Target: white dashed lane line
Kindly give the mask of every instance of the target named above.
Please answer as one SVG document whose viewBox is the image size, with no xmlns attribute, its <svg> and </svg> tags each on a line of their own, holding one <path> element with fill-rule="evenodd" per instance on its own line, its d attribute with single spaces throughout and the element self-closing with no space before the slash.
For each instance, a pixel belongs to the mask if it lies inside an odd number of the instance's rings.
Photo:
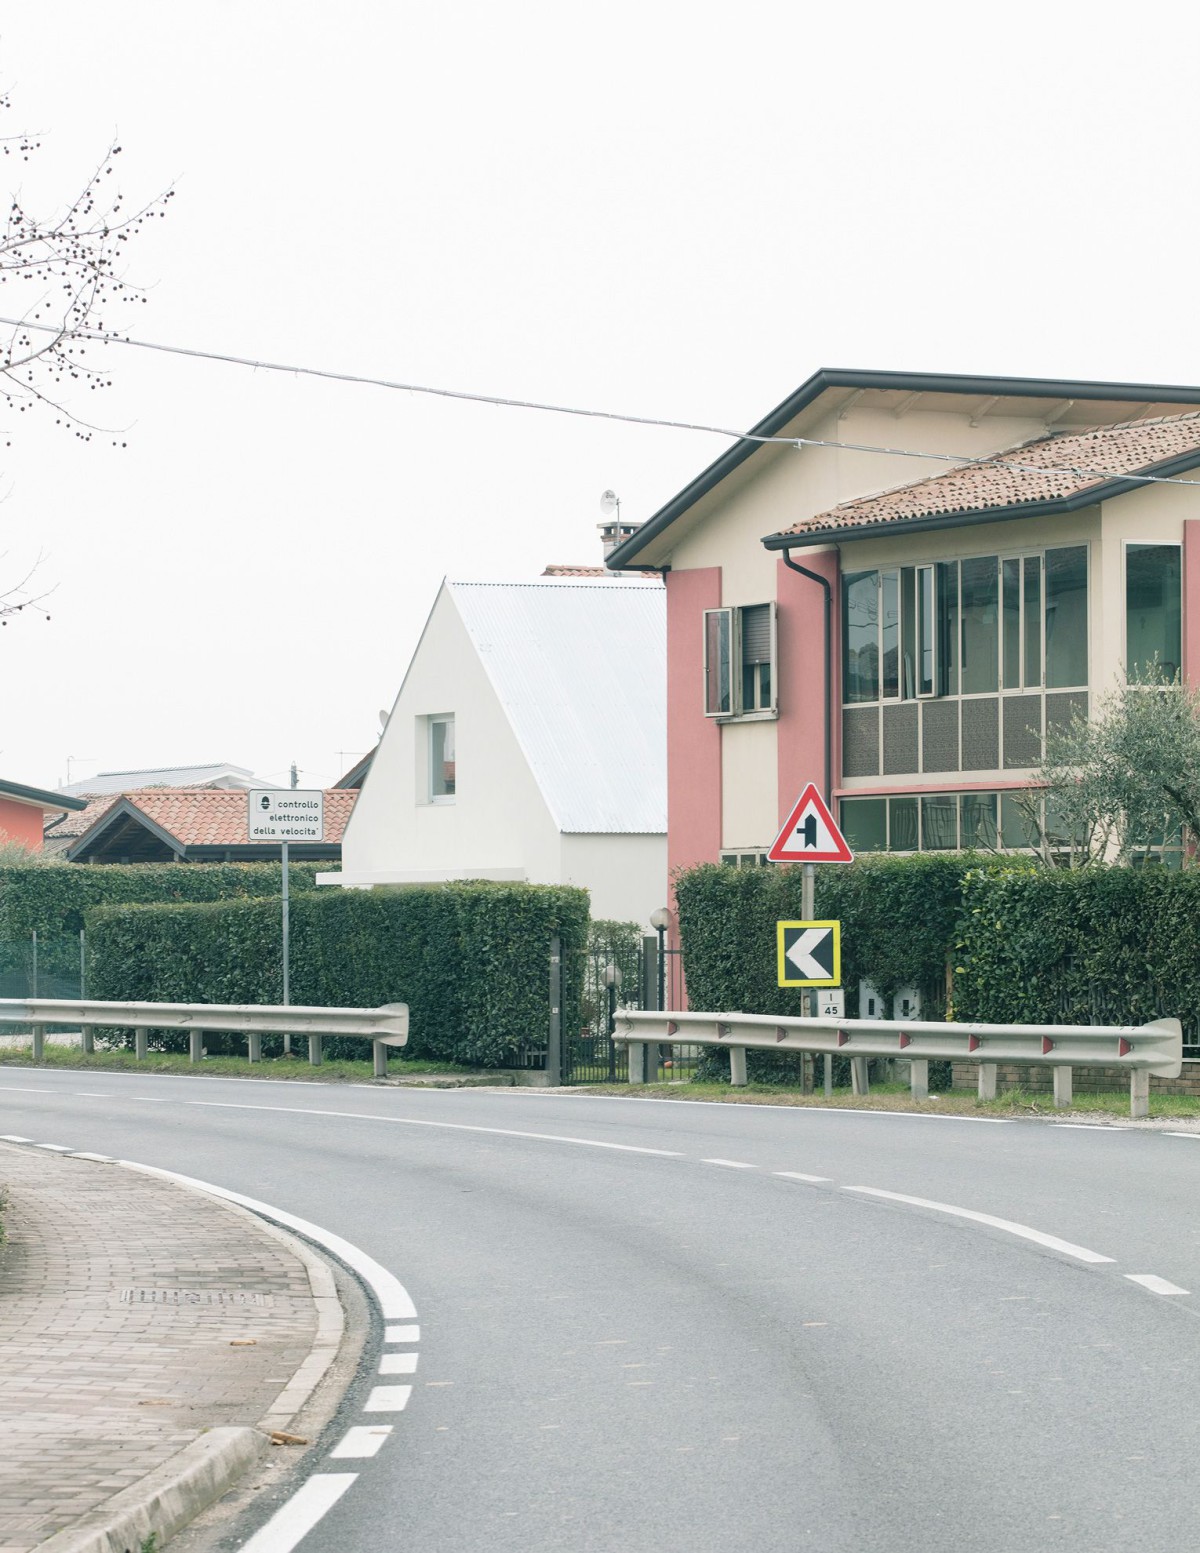
<svg viewBox="0 0 1200 1553">
<path fill-rule="evenodd" d="M 372 1389 L 363 1408 L 364 1412 L 371 1413 L 403 1411 L 407 1405 L 413 1389 L 409 1384 L 399 1386 L 377 1386 Z"/>
<path fill-rule="evenodd" d="M 390 1353 L 382 1355 L 379 1363 L 378 1374 L 385 1375 L 414 1374 L 417 1368 L 418 1356 L 414 1351 L 405 1353 Z"/>
<path fill-rule="evenodd" d="M 822 1176 L 792 1171 L 777 1171 L 772 1173 L 778 1177 L 815 1184 L 820 1183 L 827 1183 L 832 1179 Z"/>
<path fill-rule="evenodd" d="M 1164 1296 L 1177 1296 L 1188 1295 L 1188 1291 L 1156 1275 L 1150 1274 L 1125 1274 L 1126 1278 L 1153 1293 Z"/>
<path fill-rule="evenodd" d="M 704 1158 L 700 1162 L 712 1165 L 741 1170 L 753 1170 L 757 1168 L 752 1163 L 721 1158 Z"/>
<path fill-rule="evenodd" d="M 357 1479 L 357 1473 L 317 1474 L 308 1480 L 267 1523 L 244 1544 L 239 1553 L 290 1553 Z"/>
<path fill-rule="evenodd" d="M 400 1325 L 398 1326 L 390 1326 L 385 1329 L 384 1341 L 389 1344 L 396 1343 L 415 1343 L 420 1341 L 420 1325 Z"/>
<path fill-rule="evenodd" d="M 330 1459 L 362 1459 L 374 1457 L 379 1451 L 392 1432 L 393 1426 L 389 1424 L 358 1426 L 350 1428 L 340 1442 L 330 1453 Z"/>
</svg>

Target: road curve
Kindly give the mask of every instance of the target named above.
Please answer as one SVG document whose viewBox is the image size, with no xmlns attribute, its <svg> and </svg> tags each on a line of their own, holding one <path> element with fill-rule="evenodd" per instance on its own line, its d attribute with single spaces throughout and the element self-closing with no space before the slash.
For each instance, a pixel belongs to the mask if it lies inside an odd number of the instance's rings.
<svg viewBox="0 0 1200 1553">
<path fill-rule="evenodd" d="M 331 1553 L 398 1544 L 455 1553 L 581 1550 L 849 1550 L 1178 1549 L 1200 1506 L 1194 1463 L 1200 1443 L 1200 1138 L 1129 1129 L 590 1097 L 579 1093 L 439 1091 L 0 1068 L 0 1132 L 170 1169 L 262 1201 L 343 1238 L 403 1285 L 415 1309 L 382 1318 L 370 1362 L 329 1439 L 306 1460 L 313 1530 L 263 1527 L 275 1505 L 263 1505 L 221 1545 Z"/>
</svg>

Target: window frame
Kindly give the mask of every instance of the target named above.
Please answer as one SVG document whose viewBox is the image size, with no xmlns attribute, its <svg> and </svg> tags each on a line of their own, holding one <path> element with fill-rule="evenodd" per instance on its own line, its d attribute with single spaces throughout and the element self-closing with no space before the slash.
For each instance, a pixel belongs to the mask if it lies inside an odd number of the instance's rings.
<svg viewBox="0 0 1200 1553">
<path fill-rule="evenodd" d="M 775 600 L 740 606 L 723 606 L 704 610 L 702 617 L 702 666 L 703 707 L 705 717 L 721 722 L 758 720 L 778 717 L 778 607 Z M 747 610 L 764 608 L 769 611 L 769 660 L 770 692 L 764 705 L 744 705 L 743 686 L 744 617 Z M 727 646 L 723 662 L 711 663 L 712 638 L 709 620 L 716 621 L 718 637 L 723 636 Z"/>
<path fill-rule="evenodd" d="M 424 719 L 426 727 L 426 800 L 429 804 L 443 806 L 455 804 L 457 796 L 457 783 L 455 771 L 454 790 L 448 793 L 435 792 L 435 727 L 450 728 L 452 732 L 452 746 L 454 750 L 456 767 L 456 715 L 451 713 L 429 715 Z M 445 764 L 444 753 L 444 739 L 443 735 L 443 765 Z"/>
</svg>

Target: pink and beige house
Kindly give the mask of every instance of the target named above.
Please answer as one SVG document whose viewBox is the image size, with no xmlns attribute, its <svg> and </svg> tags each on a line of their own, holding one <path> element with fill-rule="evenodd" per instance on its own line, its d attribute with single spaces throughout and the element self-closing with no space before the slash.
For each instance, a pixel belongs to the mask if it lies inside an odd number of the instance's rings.
<svg viewBox="0 0 1200 1553">
<path fill-rule="evenodd" d="M 819 784 L 856 852 L 1028 847 L 1031 842 L 1014 795 L 1031 786 L 1046 730 L 1090 708 L 1133 664 L 1200 683 L 1200 388 L 839 370 L 820 370 L 614 549 L 612 569 L 661 569 L 666 582 L 668 653 L 668 868 L 708 861 L 738 864 L 760 861 L 806 781 Z"/>
</svg>

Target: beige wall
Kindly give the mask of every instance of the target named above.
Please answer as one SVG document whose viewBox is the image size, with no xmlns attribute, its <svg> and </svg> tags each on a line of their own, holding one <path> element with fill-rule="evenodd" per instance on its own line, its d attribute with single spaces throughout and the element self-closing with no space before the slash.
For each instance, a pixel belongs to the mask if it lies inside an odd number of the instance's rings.
<svg viewBox="0 0 1200 1553">
<path fill-rule="evenodd" d="M 1102 520 L 1103 550 L 1097 603 L 1109 628 L 1101 633 L 1093 655 L 1094 672 L 1093 689 L 1100 693 L 1109 690 L 1123 677 L 1126 659 L 1125 578 L 1124 551 L 1127 544 L 1182 544 L 1184 520 L 1200 517 L 1200 487 L 1155 485 L 1144 487 L 1122 498 L 1104 504 Z"/>
<path fill-rule="evenodd" d="M 665 834 L 564 834 L 561 839 L 561 882 L 589 888 L 591 896 L 591 913 L 594 918 L 636 922 L 647 933 L 651 914 L 667 904 L 667 846 Z"/>
</svg>

